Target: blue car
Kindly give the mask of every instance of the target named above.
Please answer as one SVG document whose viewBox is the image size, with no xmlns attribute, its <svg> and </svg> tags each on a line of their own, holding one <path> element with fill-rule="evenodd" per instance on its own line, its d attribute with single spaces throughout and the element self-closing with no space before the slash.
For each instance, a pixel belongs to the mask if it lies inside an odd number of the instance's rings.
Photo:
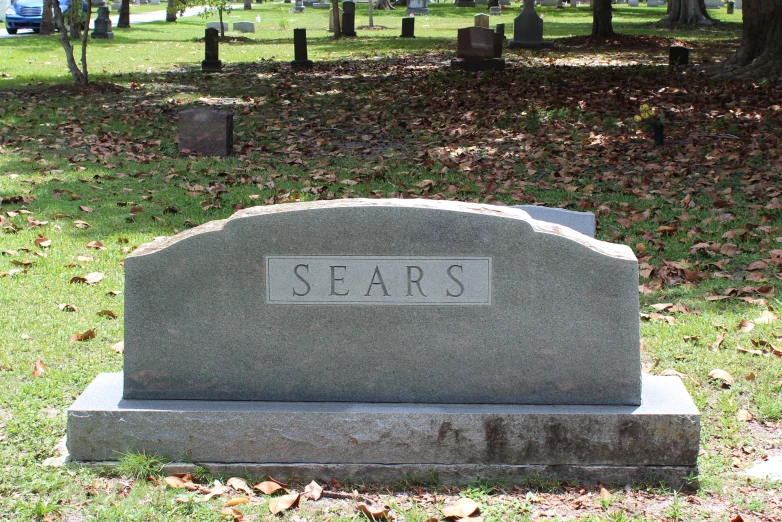
<svg viewBox="0 0 782 522">
<path fill-rule="evenodd" d="M 17 34 L 18 29 L 31 29 L 35 33 L 39 33 L 43 9 L 43 0 L 13 0 L 5 12 L 6 22 L 6 30 L 10 35 Z M 60 6 L 63 12 L 68 11 L 70 0 L 60 0 Z"/>
</svg>

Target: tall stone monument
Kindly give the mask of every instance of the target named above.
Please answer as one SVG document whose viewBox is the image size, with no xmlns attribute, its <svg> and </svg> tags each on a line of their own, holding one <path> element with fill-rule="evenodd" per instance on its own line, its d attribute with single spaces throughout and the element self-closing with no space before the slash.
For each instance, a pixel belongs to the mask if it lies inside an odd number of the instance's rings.
<svg viewBox="0 0 782 522">
<path fill-rule="evenodd" d="M 563 226 L 536 220 L 521 209 L 444 201 L 358 199 L 259 206 L 138 247 L 125 261 L 124 373 L 99 374 L 68 411 L 67 444 L 72 460 L 102 464 L 129 452 L 149 452 L 174 461 L 168 469 L 192 470 L 196 463 L 215 473 L 301 477 L 302 481 L 350 478 L 390 484 L 407 476 L 437 473 L 442 483 L 464 483 L 477 477 L 519 480 L 531 475 L 581 481 L 625 484 L 653 477 L 675 488 L 697 470 L 700 415 L 678 377 L 641 375 L 637 260 L 629 247 L 598 241 Z"/>
<path fill-rule="evenodd" d="M 94 30 L 90 36 L 94 39 L 113 39 L 114 34 L 111 30 L 112 24 L 109 14 L 111 9 L 107 6 L 98 7 L 98 16 L 94 23 Z"/>
</svg>

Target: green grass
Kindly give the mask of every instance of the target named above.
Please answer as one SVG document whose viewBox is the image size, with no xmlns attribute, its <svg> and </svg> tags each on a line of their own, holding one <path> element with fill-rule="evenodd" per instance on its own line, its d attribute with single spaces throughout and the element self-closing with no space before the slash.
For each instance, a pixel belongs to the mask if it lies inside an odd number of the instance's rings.
<svg viewBox="0 0 782 522">
<path fill-rule="evenodd" d="M 457 28 L 472 25 L 473 16 L 486 9 L 457 8 L 450 4 L 430 4 L 431 15 L 416 17 L 416 39 L 401 39 L 401 18 L 405 16 L 401 7 L 391 11 L 374 11 L 374 24 L 389 29 L 368 31 L 358 29 L 358 38 L 334 42 L 328 30 L 328 11 L 309 8 L 302 14 L 288 13 L 293 4 L 266 3 L 253 5 L 253 10 L 247 11 L 238 6 L 223 19 L 231 26 L 235 21 L 255 21 L 257 15 L 261 17 L 256 33 L 244 34 L 230 32 L 225 35 L 245 37 L 246 41 L 221 44 L 220 57 L 224 63 L 232 64 L 257 62 L 261 60 L 288 61 L 293 60 L 292 29 L 307 28 L 309 58 L 315 61 L 370 58 L 433 51 L 455 51 Z M 131 75 L 178 67 L 191 67 L 200 63 L 204 53 L 202 39 L 206 22 L 214 20 L 194 16 L 180 19 L 174 24 L 159 22 L 134 25 L 129 29 L 114 28 L 114 40 L 90 41 L 88 51 L 90 72 L 94 81 L 104 81 L 111 75 L 122 73 Z M 0 52 L 4 57 L 0 69 L 0 89 L 29 85 L 47 84 L 68 81 L 69 76 L 58 36 L 0 39 Z M 652 26 L 666 13 L 663 8 L 630 8 L 625 5 L 617 5 L 614 16 L 614 27 L 617 32 L 686 38 L 695 42 L 734 39 L 740 35 L 741 14 L 727 15 L 722 11 L 709 13 L 725 22 L 720 31 L 677 30 Z M 544 39 L 591 34 L 591 12 L 587 6 L 572 9 L 538 8 L 545 15 Z M 506 35 L 512 36 L 513 19 L 520 9 L 515 4 L 509 13 L 491 18 L 491 24 L 506 23 Z M 356 26 L 367 25 L 367 4 L 358 4 Z M 525 56 L 529 51 L 506 50 L 506 56 Z"/>
</svg>

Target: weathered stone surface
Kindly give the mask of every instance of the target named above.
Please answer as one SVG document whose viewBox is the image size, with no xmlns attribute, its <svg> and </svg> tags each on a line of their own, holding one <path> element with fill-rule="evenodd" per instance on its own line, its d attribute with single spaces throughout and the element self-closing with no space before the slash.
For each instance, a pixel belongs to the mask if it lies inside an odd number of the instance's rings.
<svg viewBox="0 0 782 522">
<path fill-rule="evenodd" d="M 745 472 L 749 475 L 761 479 L 782 481 L 782 455 L 777 455 L 779 456 L 772 457 L 765 461 L 757 462 Z"/>
<path fill-rule="evenodd" d="M 529 205 L 519 205 L 512 207 L 523 210 L 529 214 L 531 218 L 567 227 L 593 238 L 595 237 L 596 224 L 595 215 L 590 212 L 580 212 L 557 208 Z"/>
<path fill-rule="evenodd" d="M 211 28 L 216 30 L 221 31 L 221 22 L 217 21 L 215 22 L 208 22 L 206 27 L 209 29 Z M 229 27 L 228 22 L 222 22 L 222 27 L 225 32 L 229 31 Z"/>
<path fill-rule="evenodd" d="M 636 259 L 629 247 L 600 242 L 562 227 L 533 220 L 522 210 L 474 204 L 412 200 L 341 200 L 256 207 L 140 247 L 125 259 L 125 397 L 129 399 L 178 399 L 528 404 L 638 404 L 640 400 L 640 352 Z M 275 299 L 287 291 L 279 282 L 288 282 L 287 301 Z"/>
<path fill-rule="evenodd" d="M 238 32 L 247 33 L 255 33 L 255 22 L 244 21 L 246 22 L 233 22 L 233 30 Z"/>
<path fill-rule="evenodd" d="M 495 32 L 488 28 L 488 15 L 478 15 L 485 18 L 486 27 L 480 27 L 476 26 L 472 27 L 458 29 L 457 36 L 457 57 L 468 60 L 483 59 L 491 59 L 495 57 L 494 40 Z M 480 22 L 477 15 L 474 23 L 483 23 L 482 18 Z"/>
<path fill-rule="evenodd" d="M 179 150 L 187 150 L 207 156 L 215 155 L 228 156 L 233 153 L 233 116 L 232 112 L 210 109 L 190 109 L 179 113 L 179 135 L 178 140 Z"/>
<path fill-rule="evenodd" d="M 489 28 L 489 15 L 483 13 L 479 13 L 474 16 L 474 26 L 476 27 Z"/>
<path fill-rule="evenodd" d="M 431 13 L 428 7 L 428 0 L 408 0 L 407 5 L 406 11 L 406 15 L 411 15 L 411 14 L 415 16 L 420 15 L 427 15 Z"/>
<path fill-rule="evenodd" d="M 114 34 L 111 30 L 112 26 L 111 20 L 109 16 L 110 12 L 110 8 L 104 4 L 105 5 L 98 8 L 98 15 L 94 23 L 94 30 L 90 36 L 94 39 L 113 39 Z"/>
<path fill-rule="evenodd" d="M 229 470 L 232 463 L 254 469 L 267 469 L 282 461 L 290 474 L 318 478 L 322 472 L 339 473 L 328 478 L 352 476 L 384 482 L 400 471 L 432 470 L 458 481 L 504 474 L 521 475 L 537 472 L 591 481 L 620 482 L 652 476 L 683 477 L 696 469 L 700 415 L 678 377 L 645 376 L 642 406 L 550 406 L 260 402 L 230 401 L 143 401 L 122 399 L 122 374 L 100 374 L 68 411 L 68 448 L 73 459 L 80 461 L 111 461 L 128 451 L 147 451 L 170 459 L 202 463 L 219 463 L 217 469 Z"/>
<path fill-rule="evenodd" d="M 205 58 L 202 62 L 202 71 L 207 72 L 219 72 L 222 68 L 222 63 L 219 59 L 219 30 L 213 27 L 208 27 L 205 31 L 204 43 L 205 45 Z"/>
</svg>

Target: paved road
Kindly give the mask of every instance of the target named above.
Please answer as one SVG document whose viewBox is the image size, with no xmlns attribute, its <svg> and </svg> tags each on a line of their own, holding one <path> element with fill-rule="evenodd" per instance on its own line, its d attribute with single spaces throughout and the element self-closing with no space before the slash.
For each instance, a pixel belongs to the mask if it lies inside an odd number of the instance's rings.
<svg viewBox="0 0 782 522">
<path fill-rule="evenodd" d="M 165 20 L 166 14 L 165 8 L 163 10 L 137 14 L 131 13 L 130 18 L 130 23 L 133 24 L 145 23 Z M 35 35 L 31 30 L 23 29 L 16 35 L 9 35 L 5 29 L 5 24 L 2 24 L 0 31 L 0 38 L 12 38 L 30 36 Z M 184 17 L 195 16 L 201 11 L 202 7 L 192 7 L 185 10 Z M 112 27 L 116 27 L 118 22 L 119 16 L 119 12 L 113 12 L 110 17 L 112 21 Z M 91 27 L 94 27 L 94 21 L 95 15 L 92 16 Z"/>
</svg>

